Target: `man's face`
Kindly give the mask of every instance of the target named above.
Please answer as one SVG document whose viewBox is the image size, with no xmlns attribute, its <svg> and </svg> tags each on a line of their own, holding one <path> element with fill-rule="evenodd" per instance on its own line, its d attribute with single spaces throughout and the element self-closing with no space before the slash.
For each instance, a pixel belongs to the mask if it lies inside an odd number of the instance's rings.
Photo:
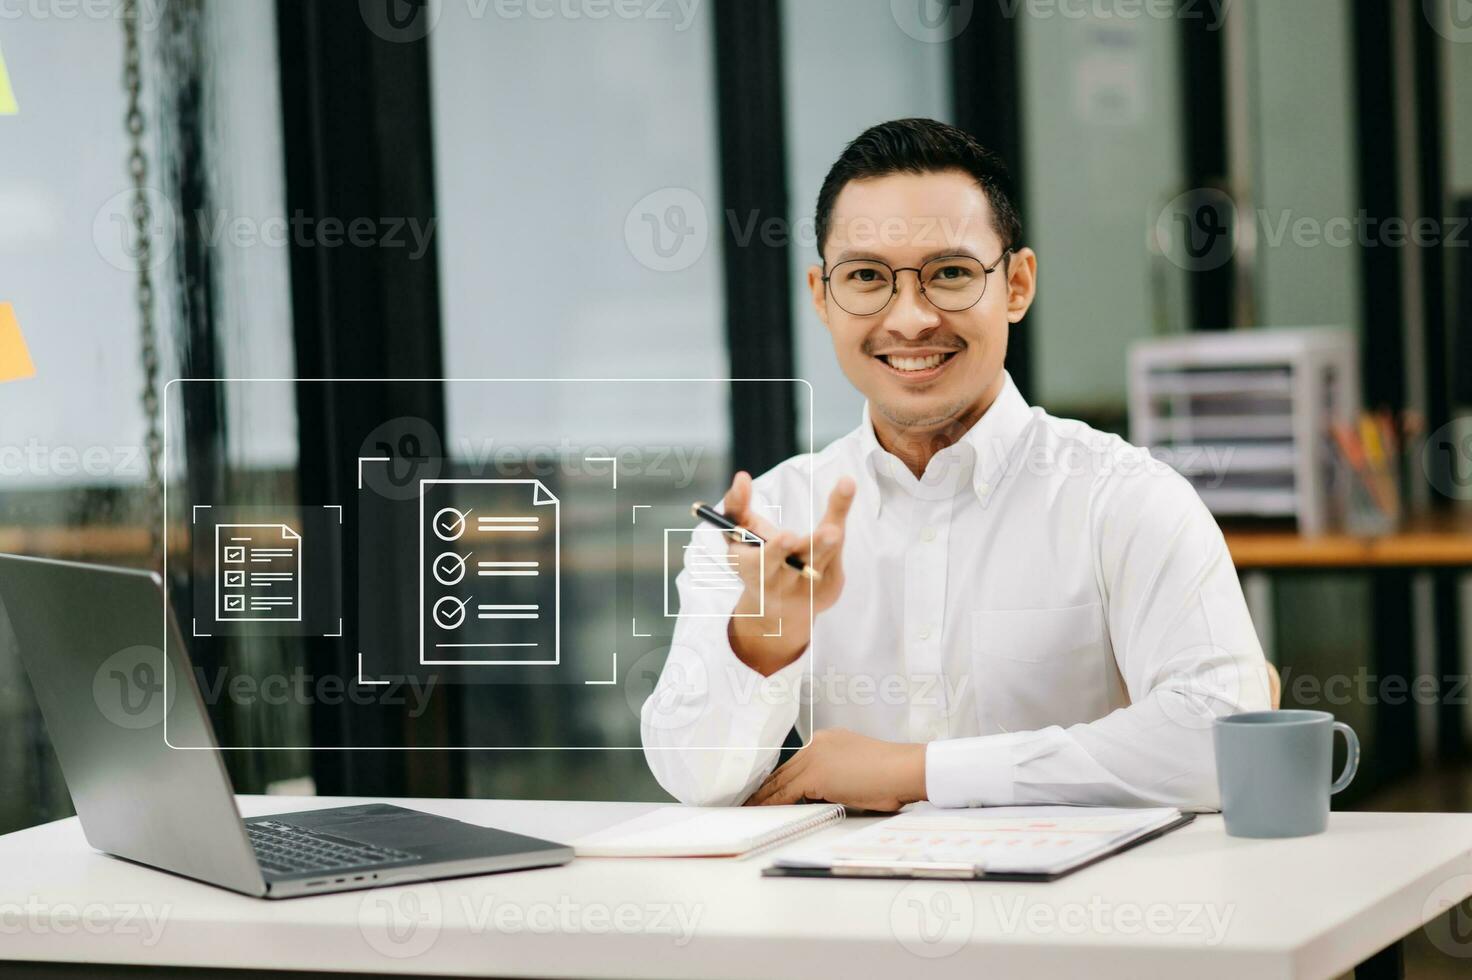
<svg viewBox="0 0 1472 980">
<path fill-rule="evenodd" d="M 836 198 L 824 254 L 829 273 L 842 273 L 839 264 L 852 259 L 878 259 L 895 269 L 918 269 L 943 256 L 968 256 L 991 271 L 982 298 L 967 310 L 946 313 L 921 294 L 915 272 L 898 272 L 898 293 L 877 313 L 861 317 L 842 308 L 822 281 L 823 269 L 815 265 L 808 273 L 816 311 L 829 330 L 841 368 L 854 386 L 869 400 L 876 421 L 907 429 L 939 429 L 958 421 L 971 421 L 994 400 L 999 389 L 1010 324 L 1022 319 L 1032 298 L 1035 256 L 1025 248 L 1000 265 L 1004 245 L 996 231 L 988 198 L 974 178 L 960 170 L 920 174 L 898 174 L 847 183 Z M 942 263 L 927 270 L 927 275 L 954 276 Z M 928 294 L 951 306 L 934 282 Z"/>
</svg>

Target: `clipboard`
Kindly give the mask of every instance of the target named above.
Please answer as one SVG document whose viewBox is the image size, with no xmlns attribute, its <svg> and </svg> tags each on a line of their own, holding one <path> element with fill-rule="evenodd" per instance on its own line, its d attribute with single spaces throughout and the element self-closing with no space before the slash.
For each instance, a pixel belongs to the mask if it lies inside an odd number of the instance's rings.
<svg viewBox="0 0 1472 980">
<path fill-rule="evenodd" d="M 763 877 L 826 878 L 867 878 L 885 880 L 927 879 L 931 880 L 1047 882 L 1058 880 L 1082 869 L 1156 839 L 1193 822 L 1196 816 L 1195 812 L 1183 812 L 1175 819 L 1106 851 L 1092 855 L 1060 870 L 1036 873 L 1011 871 L 987 872 L 982 866 L 955 862 L 924 862 L 842 861 L 828 867 L 799 867 L 771 865 L 761 871 Z"/>
</svg>

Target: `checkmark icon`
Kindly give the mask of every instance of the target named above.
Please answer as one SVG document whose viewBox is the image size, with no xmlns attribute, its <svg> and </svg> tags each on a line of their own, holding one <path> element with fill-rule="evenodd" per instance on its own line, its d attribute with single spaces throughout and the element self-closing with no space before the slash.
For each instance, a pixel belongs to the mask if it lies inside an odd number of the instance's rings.
<svg viewBox="0 0 1472 980">
<path fill-rule="evenodd" d="M 443 596 L 436 602 L 432 613 L 435 623 L 441 628 L 447 630 L 456 629 L 465 622 L 465 608 L 469 601 L 458 599 L 452 596 Z"/>
<path fill-rule="evenodd" d="M 451 542 L 459 539 L 466 529 L 468 517 L 472 511 L 468 510 L 462 512 L 452 507 L 446 507 L 439 510 L 435 515 L 432 521 L 432 526 L 435 533 L 442 541 Z"/>
<path fill-rule="evenodd" d="M 436 581 L 445 586 L 452 586 L 457 584 L 463 579 L 470 554 L 463 555 L 453 552 L 446 552 L 439 555 L 436 559 L 433 566 L 433 573 Z"/>
</svg>

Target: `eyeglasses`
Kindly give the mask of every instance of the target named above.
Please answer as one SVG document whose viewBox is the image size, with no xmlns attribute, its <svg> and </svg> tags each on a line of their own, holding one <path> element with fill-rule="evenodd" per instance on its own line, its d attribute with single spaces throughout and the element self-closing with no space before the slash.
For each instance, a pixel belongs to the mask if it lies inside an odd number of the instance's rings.
<svg viewBox="0 0 1472 980">
<path fill-rule="evenodd" d="M 869 316 L 881 312 L 896 295 L 898 272 L 910 271 L 916 272 L 920 293 L 937 309 L 947 312 L 962 312 L 976 305 L 984 294 L 990 274 L 996 270 L 1013 250 L 1008 247 L 991 267 L 983 266 L 979 260 L 965 255 L 948 255 L 932 259 L 919 268 L 910 267 L 894 268 L 879 260 L 855 259 L 838 263 L 822 277 L 829 295 L 842 310 L 854 316 Z"/>
</svg>

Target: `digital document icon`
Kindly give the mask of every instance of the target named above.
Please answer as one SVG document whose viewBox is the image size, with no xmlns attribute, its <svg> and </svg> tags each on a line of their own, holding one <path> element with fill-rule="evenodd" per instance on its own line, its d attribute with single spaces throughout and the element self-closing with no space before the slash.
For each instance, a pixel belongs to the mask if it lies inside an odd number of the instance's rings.
<svg viewBox="0 0 1472 980">
<path fill-rule="evenodd" d="M 765 615 L 765 580 L 759 579 L 758 610 L 741 614 L 718 602 L 705 612 L 697 608 L 681 608 L 679 596 L 678 575 L 686 575 L 691 594 L 713 593 L 712 599 L 723 597 L 734 602 L 746 588 L 738 572 L 738 560 L 729 552 L 725 535 L 708 526 L 693 528 L 665 528 L 663 538 L 664 616 L 669 619 L 678 616 L 696 618 L 759 617 Z M 757 548 L 757 561 L 760 565 L 764 557 L 765 540 L 742 527 L 739 541 Z"/>
<path fill-rule="evenodd" d="M 222 621 L 253 622 L 302 622 L 302 537 L 285 523 L 263 524 L 216 524 L 215 529 L 216 617 Z"/>
<path fill-rule="evenodd" d="M 560 500 L 537 479 L 429 479 L 421 481 L 419 522 L 420 662 L 427 665 L 551 665 L 560 663 Z"/>
</svg>

